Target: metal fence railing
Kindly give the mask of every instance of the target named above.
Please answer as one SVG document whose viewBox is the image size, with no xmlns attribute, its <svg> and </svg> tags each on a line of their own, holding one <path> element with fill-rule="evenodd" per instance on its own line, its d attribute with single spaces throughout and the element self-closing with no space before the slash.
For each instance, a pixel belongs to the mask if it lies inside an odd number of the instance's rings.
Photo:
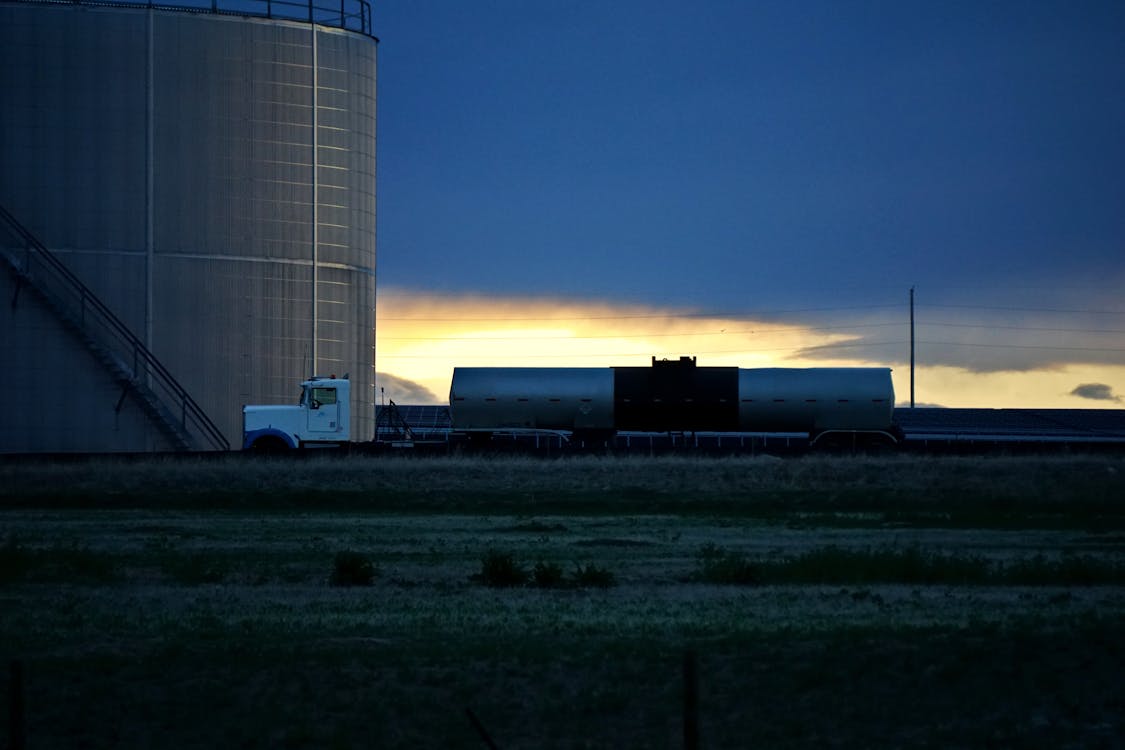
<svg viewBox="0 0 1125 750">
<path fill-rule="evenodd" d="M 197 13 L 209 13 L 301 21 L 340 28 L 361 33 L 374 38 L 371 4 L 366 0 L 170 0 L 166 2 L 157 2 L 153 0 L 0 0 L 0 2 L 12 2 L 55 5 L 78 5 L 108 7 L 133 7 Z"/>
</svg>

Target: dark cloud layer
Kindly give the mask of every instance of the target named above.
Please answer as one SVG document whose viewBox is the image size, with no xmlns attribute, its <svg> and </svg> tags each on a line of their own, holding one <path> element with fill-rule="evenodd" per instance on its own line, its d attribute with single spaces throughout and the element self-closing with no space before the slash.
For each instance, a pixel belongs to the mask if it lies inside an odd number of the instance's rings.
<svg viewBox="0 0 1125 750">
<path fill-rule="evenodd" d="M 1015 335 L 1005 338 L 1002 331 L 974 336 L 948 336 L 941 340 L 917 340 L 915 358 L 917 367 L 952 367 L 976 373 L 1023 372 L 1054 370 L 1070 365 L 1122 365 L 1125 355 L 1120 349 L 1103 349 L 1093 345 L 1052 346 L 1030 341 L 1023 342 Z M 890 346 L 878 336 L 861 334 L 841 343 L 803 348 L 794 353 L 793 358 L 824 360 L 848 359 L 874 366 L 905 366 L 909 361 L 909 341 L 894 342 Z"/>
<path fill-rule="evenodd" d="M 1122 398 L 1114 394 L 1112 387 L 1106 384 L 1096 383 L 1079 384 L 1070 393 L 1081 398 L 1104 401 L 1121 402 Z"/>
<path fill-rule="evenodd" d="M 1088 287 L 1075 289 L 1025 289 L 1005 295 L 958 295 L 929 289 L 927 301 L 916 309 L 915 358 L 919 367 L 946 366 L 979 373 L 1051 370 L 1073 365 L 1125 366 L 1125 311 L 1115 299 L 1093 295 Z M 907 310 L 885 312 L 881 318 L 858 320 L 853 335 L 847 339 L 796 351 L 796 357 L 827 360 L 845 357 L 874 364 L 903 365 L 910 358 L 910 331 Z M 837 333 L 848 334 L 846 323 Z"/>
</svg>

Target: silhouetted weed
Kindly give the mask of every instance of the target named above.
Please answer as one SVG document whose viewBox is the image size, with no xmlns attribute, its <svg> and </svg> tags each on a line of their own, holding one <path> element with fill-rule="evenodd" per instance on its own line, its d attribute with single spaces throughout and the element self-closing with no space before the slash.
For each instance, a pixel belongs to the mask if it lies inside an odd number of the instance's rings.
<svg viewBox="0 0 1125 750">
<path fill-rule="evenodd" d="M 375 566 L 361 553 L 353 551 L 341 551 L 336 554 L 334 568 L 329 581 L 330 586 L 371 586 L 377 574 Z"/>
<path fill-rule="evenodd" d="M 496 588 L 522 586 L 526 584 L 529 578 L 528 574 L 515 560 L 514 555 L 494 550 L 489 550 L 482 559 L 481 571 L 478 579 L 487 586 Z"/>
<path fill-rule="evenodd" d="M 746 558 L 733 552 L 725 550 L 713 544 L 707 544 L 700 551 L 698 558 L 698 568 L 692 578 L 698 581 L 718 584 L 755 585 L 761 583 L 761 573 L 758 567 L 749 562 Z"/>
<path fill-rule="evenodd" d="M 532 572 L 532 583 L 535 587 L 542 588 L 564 588 L 566 584 L 564 572 L 561 566 L 556 563 L 539 561 L 534 568 Z"/>
<path fill-rule="evenodd" d="M 599 567 L 591 563 L 586 565 L 577 565 L 574 575 L 575 584 L 580 587 L 608 588 L 614 586 L 616 582 L 614 574 L 607 569 Z"/>
</svg>

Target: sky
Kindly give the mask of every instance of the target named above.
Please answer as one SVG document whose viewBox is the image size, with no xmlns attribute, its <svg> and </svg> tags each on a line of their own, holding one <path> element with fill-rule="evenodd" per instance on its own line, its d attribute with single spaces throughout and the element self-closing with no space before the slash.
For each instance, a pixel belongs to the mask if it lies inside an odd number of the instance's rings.
<svg viewBox="0 0 1125 750">
<path fill-rule="evenodd" d="M 585 0 L 415 0 L 373 3 L 379 47 L 376 398 L 405 403 L 443 403 L 454 366 L 636 366 L 664 357 L 697 356 L 700 365 L 753 367 L 892 366 L 898 403 L 910 403 L 910 288 L 915 288 L 915 403 L 956 407 L 1125 408 L 1125 2 L 961 2 Z"/>
</svg>

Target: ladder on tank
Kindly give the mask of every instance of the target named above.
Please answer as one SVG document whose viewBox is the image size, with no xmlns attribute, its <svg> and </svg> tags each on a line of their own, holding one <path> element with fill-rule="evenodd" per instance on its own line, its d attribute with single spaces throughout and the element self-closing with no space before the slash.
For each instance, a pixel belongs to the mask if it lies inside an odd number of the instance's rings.
<svg viewBox="0 0 1125 750">
<path fill-rule="evenodd" d="M 9 247 L 0 242 L 0 254 L 14 276 L 16 286 L 11 304 L 14 309 L 25 286 L 48 305 L 67 328 L 76 335 L 104 368 L 110 373 L 122 391 L 114 409 L 119 412 L 127 396 L 132 395 L 142 410 L 176 449 L 182 451 L 200 449 L 230 450 L 229 441 L 167 369 L 132 331 L 33 234 L 0 204 L 0 226 L 5 226 L 22 247 Z"/>
</svg>

